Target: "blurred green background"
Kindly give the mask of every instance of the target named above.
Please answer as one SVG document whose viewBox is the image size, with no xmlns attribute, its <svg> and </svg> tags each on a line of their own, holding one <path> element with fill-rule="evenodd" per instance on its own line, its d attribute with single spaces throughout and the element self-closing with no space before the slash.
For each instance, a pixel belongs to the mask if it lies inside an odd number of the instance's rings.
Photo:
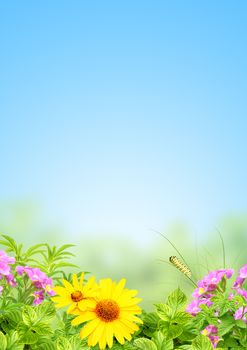
<svg viewBox="0 0 247 350">
<path fill-rule="evenodd" d="M 152 244 L 142 245 L 128 238 L 109 235 L 96 235 L 92 237 L 85 235 L 70 238 L 66 232 L 62 232 L 55 228 L 41 229 L 39 211 L 34 204 L 21 202 L 13 204 L 3 204 L 0 217 L 0 232 L 10 235 L 18 242 L 23 242 L 26 247 L 36 243 L 45 242 L 54 245 L 60 245 L 68 243 L 76 244 L 71 250 L 75 255 L 71 262 L 78 264 L 82 271 L 89 271 L 99 279 L 107 277 L 118 280 L 124 277 L 127 281 L 127 288 L 139 289 L 139 294 L 143 301 L 141 305 L 148 310 L 152 310 L 153 304 L 164 300 L 172 289 L 179 286 L 184 289 L 189 297 L 193 289 L 193 285 L 178 271 L 168 263 L 170 255 L 179 255 L 168 241 L 154 230 L 150 230 Z M 223 253 L 219 231 L 224 241 L 226 257 L 226 267 L 234 268 L 236 272 L 246 261 L 247 229 L 247 216 L 226 216 L 219 221 L 214 229 L 203 237 L 201 235 L 197 236 L 183 223 L 175 223 L 161 232 L 172 242 L 184 257 L 191 268 L 195 280 L 199 279 L 210 270 L 223 267 Z M 67 272 L 72 271 L 67 268 Z"/>
</svg>

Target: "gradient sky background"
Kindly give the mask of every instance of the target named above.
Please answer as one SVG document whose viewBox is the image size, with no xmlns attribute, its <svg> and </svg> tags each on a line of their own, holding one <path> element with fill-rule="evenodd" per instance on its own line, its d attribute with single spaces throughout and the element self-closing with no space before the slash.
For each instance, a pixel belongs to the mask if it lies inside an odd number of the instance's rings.
<svg viewBox="0 0 247 350">
<path fill-rule="evenodd" d="M 247 42 L 246 1 L 61 1 L 15 1 L 0 2 L 0 132 L 0 157 L 1 161 L 0 184 L 0 197 L 2 201 L 33 200 L 41 205 L 44 222 L 52 222 L 61 226 L 68 235 L 109 234 L 132 236 L 141 241 L 151 237 L 150 229 L 164 230 L 173 222 L 179 220 L 186 222 L 198 234 L 214 228 L 219 218 L 230 213 L 247 213 L 247 164 L 246 160 L 247 134 Z"/>
</svg>

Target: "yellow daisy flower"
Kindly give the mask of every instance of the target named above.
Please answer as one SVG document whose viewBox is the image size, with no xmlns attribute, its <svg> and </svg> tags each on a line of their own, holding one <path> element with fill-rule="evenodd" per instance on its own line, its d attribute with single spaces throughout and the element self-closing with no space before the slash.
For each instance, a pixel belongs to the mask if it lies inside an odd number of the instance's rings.
<svg viewBox="0 0 247 350">
<path fill-rule="evenodd" d="M 133 333 L 140 328 L 135 324 L 143 322 L 134 314 L 141 314 L 141 309 L 136 304 L 142 300 L 139 298 L 134 298 L 138 291 L 132 290 L 124 289 L 125 283 L 125 279 L 123 279 L 117 284 L 110 279 L 102 279 L 99 283 L 100 290 L 94 302 L 94 306 L 90 306 L 85 312 L 78 311 L 72 312 L 78 316 L 71 323 L 75 326 L 81 323 L 88 322 L 80 331 L 80 338 L 88 338 L 88 346 L 95 346 L 98 342 L 100 350 L 104 350 L 107 345 L 111 348 L 113 344 L 113 337 L 115 337 L 120 344 L 124 344 L 125 339 L 130 340 Z"/>
<path fill-rule="evenodd" d="M 52 289 L 58 295 L 51 298 L 56 304 L 56 307 L 59 308 L 64 307 L 69 305 L 67 310 L 67 314 L 77 310 L 81 310 L 81 311 L 85 310 L 89 307 L 94 305 L 93 299 L 97 294 L 99 288 L 95 281 L 94 277 L 92 277 L 83 285 L 84 277 L 84 273 L 82 273 L 79 281 L 76 274 L 73 274 L 72 279 L 72 284 L 66 280 L 62 280 L 64 287 L 60 286 L 56 286 Z"/>
</svg>

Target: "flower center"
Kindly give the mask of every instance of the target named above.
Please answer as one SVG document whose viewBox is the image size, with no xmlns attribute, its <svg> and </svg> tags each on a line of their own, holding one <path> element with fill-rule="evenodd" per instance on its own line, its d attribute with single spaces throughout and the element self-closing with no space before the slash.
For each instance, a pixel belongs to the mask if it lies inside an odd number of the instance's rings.
<svg viewBox="0 0 247 350">
<path fill-rule="evenodd" d="M 73 302 L 78 302 L 82 300 L 83 298 L 83 294 L 79 291 L 75 291 L 71 294 L 71 298 Z"/>
<path fill-rule="evenodd" d="M 107 322 L 111 322 L 117 319 L 119 315 L 120 311 L 120 309 L 118 305 L 114 300 L 108 299 L 104 299 L 97 303 L 95 310 L 95 311 L 97 315 L 102 321 Z"/>
<path fill-rule="evenodd" d="M 201 287 L 199 289 L 199 295 L 203 294 L 205 290 L 203 289 L 205 288 Z"/>
</svg>

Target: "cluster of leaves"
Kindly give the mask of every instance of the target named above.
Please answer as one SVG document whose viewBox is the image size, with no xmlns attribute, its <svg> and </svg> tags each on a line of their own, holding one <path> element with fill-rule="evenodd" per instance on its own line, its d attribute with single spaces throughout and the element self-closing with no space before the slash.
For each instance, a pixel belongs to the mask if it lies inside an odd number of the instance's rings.
<svg viewBox="0 0 247 350">
<path fill-rule="evenodd" d="M 199 330 L 203 329 L 206 325 L 211 324 L 216 326 L 218 330 L 218 334 L 220 338 L 220 342 L 218 344 L 217 349 L 229 349 L 233 350 L 242 349 L 247 349 L 247 325 L 243 319 L 235 320 L 233 315 L 241 306 L 246 307 L 246 300 L 241 296 L 237 295 L 229 300 L 227 293 L 219 293 L 211 299 L 213 304 L 210 308 L 205 305 L 201 305 L 201 311 L 193 320 L 193 325 Z"/>
<path fill-rule="evenodd" d="M 244 320 L 234 320 L 233 313 L 242 306 L 246 307 L 246 301 L 242 296 L 238 295 L 229 300 L 227 292 L 219 292 L 212 298 L 213 304 L 210 308 L 205 305 L 201 305 L 201 310 L 196 316 L 192 316 L 185 310 L 188 303 L 187 297 L 180 289 L 176 289 L 168 297 L 165 303 L 155 304 L 156 310 L 149 313 L 143 312 L 142 316 L 143 324 L 130 341 L 122 345 L 115 341 L 111 349 L 116 350 L 212 350 L 213 346 L 207 336 L 200 334 L 208 324 L 217 326 L 220 339 L 216 349 L 227 350 L 247 349 L 247 326 Z M 79 336 L 80 327 L 71 326 L 72 316 L 56 310 L 52 301 L 48 298 L 37 306 L 32 305 L 32 299 L 26 298 L 25 279 L 20 279 L 16 288 L 16 293 L 8 292 L 7 286 L 0 298 L 0 350 L 99 350 L 99 346 L 89 347 L 85 340 L 81 340 Z M 64 267 L 76 267 L 66 260 L 74 255 L 68 249 L 73 245 L 64 245 L 60 247 L 51 247 L 47 244 L 38 244 L 24 251 L 22 244 L 17 244 L 11 237 L 3 236 L 0 242 L 6 251 L 15 257 L 17 265 L 26 265 L 39 268 L 49 276 L 56 280 L 63 278 L 69 280 L 70 276 L 64 274 Z"/>
<path fill-rule="evenodd" d="M 210 340 L 206 337 L 200 334 L 199 330 L 194 323 L 194 318 L 184 310 L 187 303 L 186 295 L 179 289 L 177 289 L 168 296 L 166 303 L 162 303 L 156 304 L 156 312 L 144 314 L 144 323 L 142 331 L 142 336 L 134 340 L 134 344 L 138 350 L 176 350 L 180 349 L 187 350 L 211 350 L 212 346 Z"/>
<path fill-rule="evenodd" d="M 90 349 L 86 346 L 86 342 L 80 339 L 78 331 L 69 327 L 66 313 L 58 313 L 53 303 L 49 298 L 38 306 L 32 305 L 33 299 L 27 287 L 25 277 L 19 277 L 15 288 L 9 286 L 5 284 L 3 292 L 0 298 L 0 350 L 25 350 L 29 349 L 38 350 L 73 350 Z M 66 268 L 77 267 L 66 260 L 74 255 L 68 249 L 73 245 L 64 245 L 60 247 L 51 247 L 47 244 L 38 244 L 24 250 L 22 244 L 17 244 L 14 239 L 6 235 L 2 235 L 0 241 L 1 246 L 3 246 L 5 251 L 9 253 L 14 257 L 16 261 L 15 265 L 21 265 L 40 268 L 44 272 L 50 277 L 57 281 L 64 277 L 69 278 L 62 269 Z"/>
<path fill-rule="evenodd" d="M 144 325 L 142 331 L 142 337 L 134 341 L 134 345 L 141 350 L 209 350 L 214 348 L 207 336 L 200 334 L 209 324 L 217 327 L 220 340 L 217 345 L 217 349 L 222 350 L 242 350 L 247 349 L 247 324 L 244 318 L 236 321 L 233 316 L 236 311 L 241 307 L 246 310 L 246 301 L 240 294 L 230 298 L 228 292 L 219 291 L 212 299 L 213 305 L 209 307 L 205 305 L 201 304 L 201 310 L 196 316 L 192 316 L 185 311 L 185 307 L 187 303 L 187 299 L 184 293 L 178 288 L 169 295 L 166 303 L 162 304 L 156 304 L 156 312 L 152 312 L 144 315 Z"/>
<path fill-rule="evenodd" d="M 81 350 L 85 343 L 82 342 L 78 335 L 66 334 L 63 323 L 58 319 L 53 303 L 49 301 L 46 301 L 35 307 L 35 306 L 11 304 L 5 306 L 4 311 L 2 309 L 1 320 L 0 345 L 0 350 L 22 350 L 26 349 L 41 350 Z M 87 349 L 86 345 L 84 348 Z"/>
<path fill-rule="evenodd" d="M 78 266 L 66 261 L 75 255 L 67 250 L 75 245 L 70 244 L 66 244 L 61 246 L 57 248 L 56 246 L 51 247 L 46 243 L 42 243 L 34 245 L 25 250 L 24 251 L 23 244 L 19 244 L 12 238 L 6 235 L 1 235 L 0 245 L 4 247 L 6 252 L 11 253 L 15 257 L 16 261 L 16 265 L 28 265 L 39 268 L 50 277 L 56 279 L 58 274 L 66 278 L 66 276 L 63 269 L 67 267 L 72 268 L 77 268 Z"/>
</svg>

